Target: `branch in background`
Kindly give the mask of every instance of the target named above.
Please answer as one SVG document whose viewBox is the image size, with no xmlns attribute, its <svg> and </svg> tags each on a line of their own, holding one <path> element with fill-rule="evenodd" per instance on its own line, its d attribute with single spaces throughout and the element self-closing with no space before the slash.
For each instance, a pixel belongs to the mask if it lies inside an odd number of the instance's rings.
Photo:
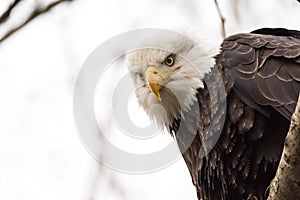
<svg viewBox="0 0 300 200">
<path fill-rule="evenodd" d="M 292 117 L 289 131 L 285 140 L 283 152 L 281 158 L 275 177 L 272 181 L 270 185 L 270 191 L 269 195 L 268 200 L 279 200 L 294 199 L 298 199 L 300 195 L 300 135 L 300 95 L 298 101 L 295 112 Z"/>
<path fill-rule="evenodd" d="M 59 0 L 54 2 L 53 2 L 46 6 L 42 8 L 39 7 L 35 8 L 27 18 L 27 19 L 17 26 L 8 31 L 0 40 L 0 44 L 1 43 L 9 37 L 18 31 L 30 22 L 40 15 L 46 13 L 55 7 L 64 2 L 70 2 L 74 0 Z M 3 20 L 5 21 L 9 15 L 8 13 L 8 16 Z M 9 6 L 12 7 L 11 10 L 13 9 L 14 6 Z M 1 18 L 3 16 L 2 14 Z M 9 12 L 10 14 L 10 11 Z"/>
<path fill-rule="evenodd" d="M 225 19 L 222 14 L 217 0 L 214 0 L 215 4 L 216 7 L 221 21 L 221 28 L 223 40 L 226 36 L 225 25 Z"/>
<path fill-rule="evenodd" d="M 14 2 L 10 4 L 6 11 L 0 16 L 0 24 L 4 23 L 5 22 L 6 22 L 10 15 L 12 11 L 22 0 L 15 0 Z"/>
<path fill-rule="evenodd" d="M 120 183 L 116 178 L 112 172 L 105 166 L 101 163 L 97 163 L 97 169 L 96 174 L 93 175 L 92 183 L 91 185 L 91 189 L 88 195 L 90 195 L 85 199 L 91 200 L 95 200 L 98 195 L 99 189 L 103 187 L 103 181 L 104 179 L 107 184 L 108 188 L 108 190 L 114 194 L 119 196 L 121 200 L 122 199 L 126 199 L 126 194 L 124 189 Z M 111 130 L 112 124 L 112 122 L 109 118 L 106 123 L 102 123 L 107 125 L 108 130 Z M 103 158 L 105 154 L 102 149 L 102 151 L 99 160 L 103 160 Z M 101 137 L 101 142 L 105 141 L 104 140 L 103 137 L 106 137 L 99 133 L 99 137 Z M 105 145 L 101 143 L 98 145 L 103 146 Z"/>
<path fill-rule="evenodd" d="M 239 5 L 238 7 L 239 3 L 239 0 L 232 0 L 230 3 L 231 7 L 233 11 L 234 17 L 237 23 L 240 24 L 240 19 L 239 14 L 238 10 L 239 12 Z"/>
</svg>

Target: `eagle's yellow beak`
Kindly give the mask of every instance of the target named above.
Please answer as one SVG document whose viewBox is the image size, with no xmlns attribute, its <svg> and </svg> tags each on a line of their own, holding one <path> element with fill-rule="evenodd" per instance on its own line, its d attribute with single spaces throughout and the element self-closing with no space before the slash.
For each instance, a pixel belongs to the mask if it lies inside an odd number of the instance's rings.
<svg viewBox="0 0 300 200">
<path fill-rule="evenodd" d="M 159 70 L 159 69 L 154 66 L 149 66 L 146 71 L 145 74 L 145 75 L 147 82 L 148 86 L 152 92 L 156 97 L 159 101 L 161 101 L 161 97 L 159 91 L 162 86 L 163 86 L 164 82 L 163 78 Z"/>
<path fill-rule="evenodd" d="M 169 77 L 178 71 L 179 71 L 180 67 L 175 68 L 177 69 L 171 70 L 166 71 L 168 72 L 162 73 L 157 67 L 153 66 L 150 66 L 146 69 L 145 74 L 147 84 L 151 91 L 159 101 L 161 101 L 160 90 L 168 81 Z"/>
</svg>

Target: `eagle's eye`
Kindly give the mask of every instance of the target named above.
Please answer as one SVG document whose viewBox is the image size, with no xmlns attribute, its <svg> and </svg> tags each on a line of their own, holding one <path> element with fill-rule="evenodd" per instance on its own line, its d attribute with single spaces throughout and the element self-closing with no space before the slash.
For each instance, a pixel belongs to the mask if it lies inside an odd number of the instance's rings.
<svg viewBox="0 0 300 200">
<path fill-rule="evenodd" d="M 168 66 L 172 66 L 175 62 L 175 58 L 177 56 L 175 54 L 171 54 L 164 60 L 164 64 Z"/>
</svg>

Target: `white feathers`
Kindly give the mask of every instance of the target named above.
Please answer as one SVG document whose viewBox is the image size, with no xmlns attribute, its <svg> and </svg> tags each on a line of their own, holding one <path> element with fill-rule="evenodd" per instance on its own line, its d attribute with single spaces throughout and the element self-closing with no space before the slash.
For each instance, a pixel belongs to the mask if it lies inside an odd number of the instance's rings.
<svg viewBox="0 0 300 200">
<path fill-rule="evenodd" d="M 183 116 L 183 113 L 188 111 L 196 99 L 195 95 L 198 88 L 203 88 L 203 81 L 204 75 L 210 72 L 210 68 L 214 66 L 214 57 L 218 52 L 218 48 L 212 48 L 215 47 L 204 42 L 198 43 L 180 34 L 171 34 L 170 36 L 158 34 L 158 35 L 153 34 L 148 38 L 144 38 L 143 42 L 143 46 L 149 48 L 140 49 L 130 53 L 126 57 L 126 63 L 136 86 L 136 95 L 139 103 L 144 109 L 151 119 L 156 121 L 160 128 L 166 127 L 167 129 L 171 125 L 173 120 Z M 146 69 L 150 65 L 154 65 L 162 71 L 165 72 L 179 68 L 179 70 L 168 78 L 167 82 L 161 90 L 160 92 L 162 101 L 158 101 L 147 86 L 143 76 Z M 176 54 L 175 64 L 171 68 L 163 64 L 164 60 L 171 53 Z M 157 103 L 165 109 L 157 109 Z"/>
</svg>

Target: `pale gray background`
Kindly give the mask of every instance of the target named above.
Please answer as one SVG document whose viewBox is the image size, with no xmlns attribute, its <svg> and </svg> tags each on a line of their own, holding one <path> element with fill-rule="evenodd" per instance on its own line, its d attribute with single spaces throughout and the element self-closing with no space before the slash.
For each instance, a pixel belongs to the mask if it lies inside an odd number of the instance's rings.
<svg viewBox="0 0 300 200">
<path fill-rule="evenodd" d="M 136 200 L 169 200 L 196 199 L 196 195 L 183 160 L 180 160 L 171 166 L 156 173 L 143 175 L 134 175 L 122 174 L 100 166 L 88 153 L 82 145 L 76 131 L 73 118 L 72 103 L 72 94 L 75 81 L 81 65 L 87 57 L 98 45 L 112 36 L 135 28 L 156 27 L 164 28 L 183 25 L 188 25 L 204 38 L 216 42 L 221 40 L 220 33 L 219 18 L 212 0 L 133 0 L 129 1 L 117 0 L 107 1 L 85 0 L 78 0 L 69 5 L 62 5 L 31 23 L 0 46 L 0 200 L 29 199 L 85 200 L 89 199 L 104 200 L 108 199 L 113 200 L 125 199 Z M 230 0 L 220 3 L 223 13 L 227 20 L 227 34 L 238 32 L 247 32 L 260 27 L 283 27 L 300 29 L 300 4 L 295 0 L 262 0 L 240 1 Z M 141 110 L 138 120 L 133 118 L 138 124 L 143 123 L 147 125 L 147 119 Z M 163 145 L 171 141 L 166 134 L 158 136 L 162 139 L 155 141 Z M 0 11 L 5 10 L 8 1 L 2 0 L 0 4 Z M 139 146 L 130 150 L 148 151 Z M 133 102 L 129 108 L 134 110 L 138 109 Z M 234 2 L 239 2 L 234 15 Z M 106 125 L 109 129 L 112 122 L 108 121 Z M 111 128 L 112 135 L 116 128 Z M 19 11 L 20 17 L 23 11 Z"/>
</svg>

